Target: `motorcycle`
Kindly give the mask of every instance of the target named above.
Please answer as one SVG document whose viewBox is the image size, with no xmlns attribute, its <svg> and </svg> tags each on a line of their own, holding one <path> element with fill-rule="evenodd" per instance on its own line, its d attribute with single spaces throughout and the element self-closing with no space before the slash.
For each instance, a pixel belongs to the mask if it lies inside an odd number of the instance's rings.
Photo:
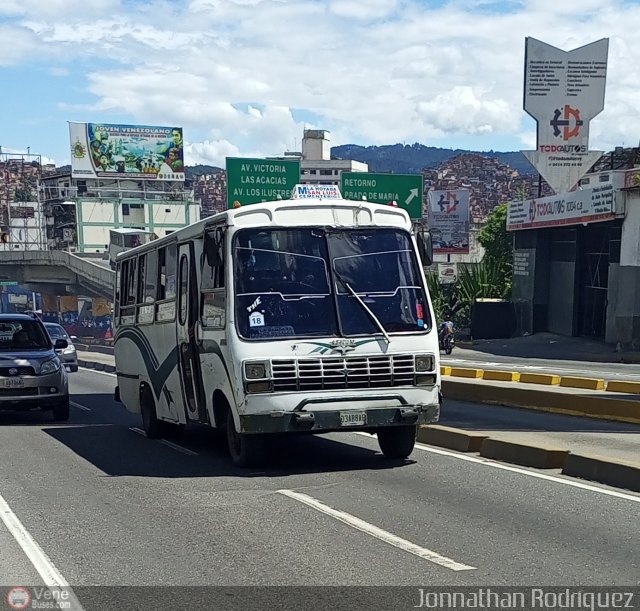
<svg viewBox="0 0 640 611">
<path fill-rule="evenodd" d="M 452 353 L 455 343 L 455 334 L 453 322 L 449 321 L 444 321 L 440 327 L 439 338 L 439 342 L 440 350 L 443 350 L 448 356 Z"/>
</svg>

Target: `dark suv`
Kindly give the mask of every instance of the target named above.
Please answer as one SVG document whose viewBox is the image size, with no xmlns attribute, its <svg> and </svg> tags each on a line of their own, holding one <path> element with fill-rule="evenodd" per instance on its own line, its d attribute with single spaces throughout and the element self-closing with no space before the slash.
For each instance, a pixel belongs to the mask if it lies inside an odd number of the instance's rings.
<svg viewBox="0 0 640 611">
<path fill-rule="evenodd" d="M 55 350 L 65 350 L 68 344 L 65 339 L 57 339 L 54 345 L 42 322 L 35 316 L 19 314 L 0 314 L 0 410 L 27 410 L 37 408 L 44 410 L 51 410 L 55 421 L 66 421 L 69 417 L 69 396 L 67 372 Z"/>
</svg>

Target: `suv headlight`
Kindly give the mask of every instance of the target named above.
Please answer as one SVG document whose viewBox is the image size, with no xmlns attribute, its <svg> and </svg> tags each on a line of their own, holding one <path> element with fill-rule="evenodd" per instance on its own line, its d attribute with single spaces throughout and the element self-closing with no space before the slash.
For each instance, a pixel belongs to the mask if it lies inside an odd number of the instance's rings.
<svg viewBox="0 0 640 611">
<path fill-rule="evenodd" d="M 43 375 L 54 373 L 60 370 L 60 363 L 59 359 L 55 358 L 47 361 L 42 364 L 40 372 Z"/>
<path fill-rule="evenodd" d="M 76 352 L 76 350 L 75 346 L 72 345 L 63 350 L 63 354 L 71 354 Z"/>
<path fill-rule="evenodd" d="M 429 355 L 417 355 L 415 358 L 415 372 L 429 372 L 433 370 L 434 366 L 434 360 L 433 356 Z"/>
<path fill-rule="evenodd" d="M 269 369 L 267 362 L 259 361 L 261 362 L 248 362 L 244 364 L 245 376 L 247 380 L 255 380 L 264 379 L 268 377 Z"/>
</svg>

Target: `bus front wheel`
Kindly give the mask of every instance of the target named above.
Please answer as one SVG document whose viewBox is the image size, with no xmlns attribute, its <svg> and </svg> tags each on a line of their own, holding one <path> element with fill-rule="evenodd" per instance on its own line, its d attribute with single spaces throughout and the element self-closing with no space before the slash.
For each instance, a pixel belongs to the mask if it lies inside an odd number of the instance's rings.
<svg viewBox="0 0 640 611">
<path fill-rule="evenodd" d="M 231 457 L 235 465 L 242 468 L 258 466 L 264 462 L 265 456 L 265 445 L 263 435 L 249 435 L 236 432 L 234 420 L 230 410 L 227 414 L 226 423 L 227 441 Z"/>
<path fill-rule="evenodd" d="M 406 459 L 412 452 L 415 445 L 417 429 L 417 425 L 411 425 L 407 426 L 397 426 L 380 429 L 377 434 L 380 448 L 385 457 L 391 459 Z"/>
</svg>

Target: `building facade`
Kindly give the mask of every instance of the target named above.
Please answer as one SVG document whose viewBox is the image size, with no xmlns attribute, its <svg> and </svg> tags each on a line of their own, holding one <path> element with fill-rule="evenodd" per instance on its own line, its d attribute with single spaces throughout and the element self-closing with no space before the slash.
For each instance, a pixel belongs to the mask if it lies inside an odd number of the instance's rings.
<svg viewBox="0 0 640 611">
<path fill-rule="evenodd" d="M 335 159 L 331 157 L 330 133 L 325 130 L 303 130 L 302 152 L 288 152 L 279 157 L 270 157 L 270 159 L 287 160 L 300 160 L 301 184 L 341 185 L 341 177 L 343 172 L 368 172 L 368 164 L 353 160 Z"/>
<path fill-rule="evenodd" d="M 200 220 L 200 204 L 194 200 L 191 185 L 181 182 L 158 181 L 127 179 L 73 179 L 69 172 L 43 177 L 43 193 L 47 243 L 50 248 L 69 249 L 83 253 L 95 253 L 107 251 L 109 242 L 109 230 L 115 228 L 132 228 L 150 231 L 161 237 L 184 226 Z"/>
<path fill-rule="evenodd" d="M 510 203 L 508 228 L 514 232 L 514 254 L 513 298 L 521 333 L 549 332 L 569 336 L 582 336 L 600 339 L 624 349 L 640 349 L 640 166 L 631 169 L 603 170 L 586 175 L 575 191 L 544 198 Z"/>
</svg>

